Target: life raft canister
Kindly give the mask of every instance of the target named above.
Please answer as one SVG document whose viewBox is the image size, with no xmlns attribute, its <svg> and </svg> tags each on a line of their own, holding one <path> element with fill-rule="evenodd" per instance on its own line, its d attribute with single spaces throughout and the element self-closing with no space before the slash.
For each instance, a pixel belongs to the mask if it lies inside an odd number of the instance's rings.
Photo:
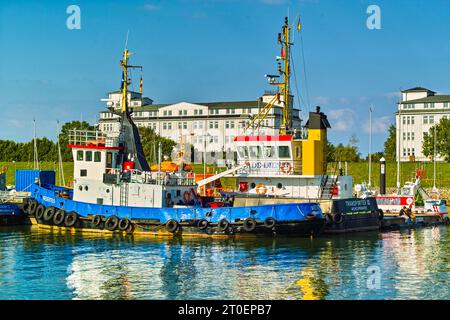
<svg viewBox="0 0 450 320">
<path fill-rule="evenodd" d="M 281 162 L 280 168 L 281 172 L 285 174 L 287 174 L 291 173 L 292 169 L 292 166 L 290 162 L 283 162 L 282 164 Z"/>
<path fill-rule="evenodd" d="M 264 184 L 260 183 L 261 184 L 258 184 L 255 188 L 257 194 L 261 195 L 265 195 L 267 192 L 267 188 Z"/>
</svg>

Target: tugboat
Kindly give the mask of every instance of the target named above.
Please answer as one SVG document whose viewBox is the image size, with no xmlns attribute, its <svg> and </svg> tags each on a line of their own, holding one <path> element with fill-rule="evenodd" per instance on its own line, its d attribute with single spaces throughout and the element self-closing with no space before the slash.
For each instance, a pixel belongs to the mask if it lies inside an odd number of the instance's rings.
<svg viewBox="0 0 450 320">
<path fill-rule="evenodd" d="M 303 128 L 293 128 L 292 113 L 292 97 L 290 93 L 291 55 L 290 28 L 287 17 L 277 40 L 281 47 L 281 56 L 277 57 L 279 75 L 266 75 L 270 85 L 277 86 L 277 93 L 246 126 L 243 135 L 235 138 L 234 143 L 237 153 L 237 167 L 217 175 L 215 179 L 225 176 L 237 179 L 235 192 L 222 194 L 226 197 L 234 197 L 234 204 L 240 206 L 286 203 L 298 203 L 319 202 L 328 220 L 326 232 L 341 232 L 377 230 L 383 217 L 374 198 L 363 199 L 353 198 L 353 176 L 346 176 L 338 167 L 332 168 L 332 174 L 327 174 L 327 131 L 331 126 L 325 114 L 317 107 L 315 112 L 309 112 L 309 119 Z M 258 132 L 264 120 L 276 104 L 282 107 L 283 112 L 282 123 L 277 136 L 259 135 Z M 204 182 L 212 182 L 213 178 Z"/>
<path fill-rule="evenodd" d="M 34 183 L 31 188 L 31 196 L 24 209 L 39 226 L 58 230 L 65 229 L 99 232 L 119 232 L 160 236 L 236 236 L 275 235 L 316 236 L 322 232 L 326 222 L 319 204 L 314 202 L 302 203 L 237 206 L 230 203 L 226 206 L 216 207 L 208 204 L 197 193 L 195 179 L 182 170 L 172 173 L 161 169 L 161 165 L 157 171 L 152 171 L 145 157 L 138 130 L 132 119 L 128 103 L 128 87 L 131 82 L 128 78 L 129 69 L 143 67 L 128 65 L 130 53 L 126 48 L 121 63 L 122 68 L 121 109 L 117 114 L 120 118 L 120 132 L 106 134 L 98 131 L 72 130 L 69 137 L 69 146 L 72 150 L 74 162 L 74 180 L 73 189 L 57 186 L 53 184 Z M 161 150 L 158 156 L 161 162 Z"/>
</svg>

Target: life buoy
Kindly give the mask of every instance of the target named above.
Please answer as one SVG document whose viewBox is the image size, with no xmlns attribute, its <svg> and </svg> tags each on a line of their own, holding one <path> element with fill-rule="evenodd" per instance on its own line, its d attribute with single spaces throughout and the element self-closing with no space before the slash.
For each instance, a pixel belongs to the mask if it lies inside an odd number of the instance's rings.
<svg viewBox="0 0 450 320">
<path fill-rule="evenodd" d="M 264 220 L 264 226 L 267 228 L 271 229 L 275 226 L 277 222 L 276 221 L 273 217 L 269 217 Z"/>
<path fill-rule="evenodd" d="M 174 220 L 175 219 L 171 219 L 167 221 L 165 227 L 166 225 L 166 230 L 171 233 L 175 233 L 178 230 L 179 226 L 179 225 L 178 221 Z"/>
<path fill-rule="evenodd" d="M 264 184 L 260 183 L 261 184 L 256 185 L 255 189 L 257 194 L 261 195 L 265 195 L 267 192 L 267 188 Z"/>
<path fill-rule="evenodd" d="M 106 229 L 110 231 L 114 231 L 117 227 L 119 223 L 119 218 L 117 216 L 113 215 L 112 215 L 106 220 L 105 225 Z"/>
<path fill-rule="evenodd" d="M 64 220 L 64 225 L 69 228 L 74 226 L 77 223 L 78 219 L 78 214 L 75 212 L 73 211 L 66 215 L 66 216 Z"/>
<path fill-rule="evenodd" d="M 280 168 L 282 172 L 282 173 L 287 174 L 289 174 L 292 170 L 292 166 L 290 162 L 283 162 L 282 164 L 281 162 Z"/>
<path fill-rule="evenodd" d="M 185 191 L 183 196 L 185 203 L 186 204 L 190 203 L 191 199 L 191 192 L 189 191 Z"/>
<path fill-rule="evenodd" d="M 61 209 L 60 209 L 56 211 L 53 216 L 53 221 L 54 225 L 59 226 L 64 222 L 65 218 L 65 211 Z"/>
<path fill-rule="evenodd" d="M 250 232 L 254 231 L 256 229 L 257 223 L 255 219 L 251 218 L 246 218 L 243 223 L 243 227 L 245 231 Z"/>
</svg>

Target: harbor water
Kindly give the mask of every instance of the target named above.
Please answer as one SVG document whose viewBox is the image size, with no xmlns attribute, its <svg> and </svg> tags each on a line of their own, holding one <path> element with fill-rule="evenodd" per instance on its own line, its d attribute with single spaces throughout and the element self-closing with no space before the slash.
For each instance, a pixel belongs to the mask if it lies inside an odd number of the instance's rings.
<svg viewBox="0 0 450 320">
<path fill-rule="evenodd" d="M 113 236 L 79 235 L 67 233 L 54 233 L 34 227 L 0 228 L 0 299 L 390 299 L 449 299 L 450 292 L 450 227 L 444 226 L 380 233 L 365 233 L 309 239 L 285 238 L 241 240 L 235 239 L 172 239 L 140 238 L 128 236 Z"/>
</svg>

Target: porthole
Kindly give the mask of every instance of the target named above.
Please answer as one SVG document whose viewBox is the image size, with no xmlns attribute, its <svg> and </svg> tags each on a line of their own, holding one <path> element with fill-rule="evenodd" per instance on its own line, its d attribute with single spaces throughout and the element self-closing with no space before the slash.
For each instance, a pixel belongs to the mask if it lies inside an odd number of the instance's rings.
<svg viewBox="0 0 450 320">
<path fill-rule="evenodd" d="M 278 189 L 282 189 L 283 186 L 282 183 L 278 183 L 277 186 Z"/>
<path fill-rule="evenodd" d="M 251 189 L 253 189 L 257 186 L 256 185 L 253 181 L 253 183 L 251 183 L 250 187 L 251 185 Z"/>
<path fill-rule="evenodd" d="M 106 193 L 110 193 L 110 189 L 106 189 Z"/>
<path fill-rule="evenodd" d="M 85 191 L 88 191 L 88 186 L 85 186 L 84 190 L 85 188 Z"/>
<path fill-rule="evenodd" d="M 83 189 L 83 188 L 80 184 L 79 189 L 81 192 Z"/>
</svg>

